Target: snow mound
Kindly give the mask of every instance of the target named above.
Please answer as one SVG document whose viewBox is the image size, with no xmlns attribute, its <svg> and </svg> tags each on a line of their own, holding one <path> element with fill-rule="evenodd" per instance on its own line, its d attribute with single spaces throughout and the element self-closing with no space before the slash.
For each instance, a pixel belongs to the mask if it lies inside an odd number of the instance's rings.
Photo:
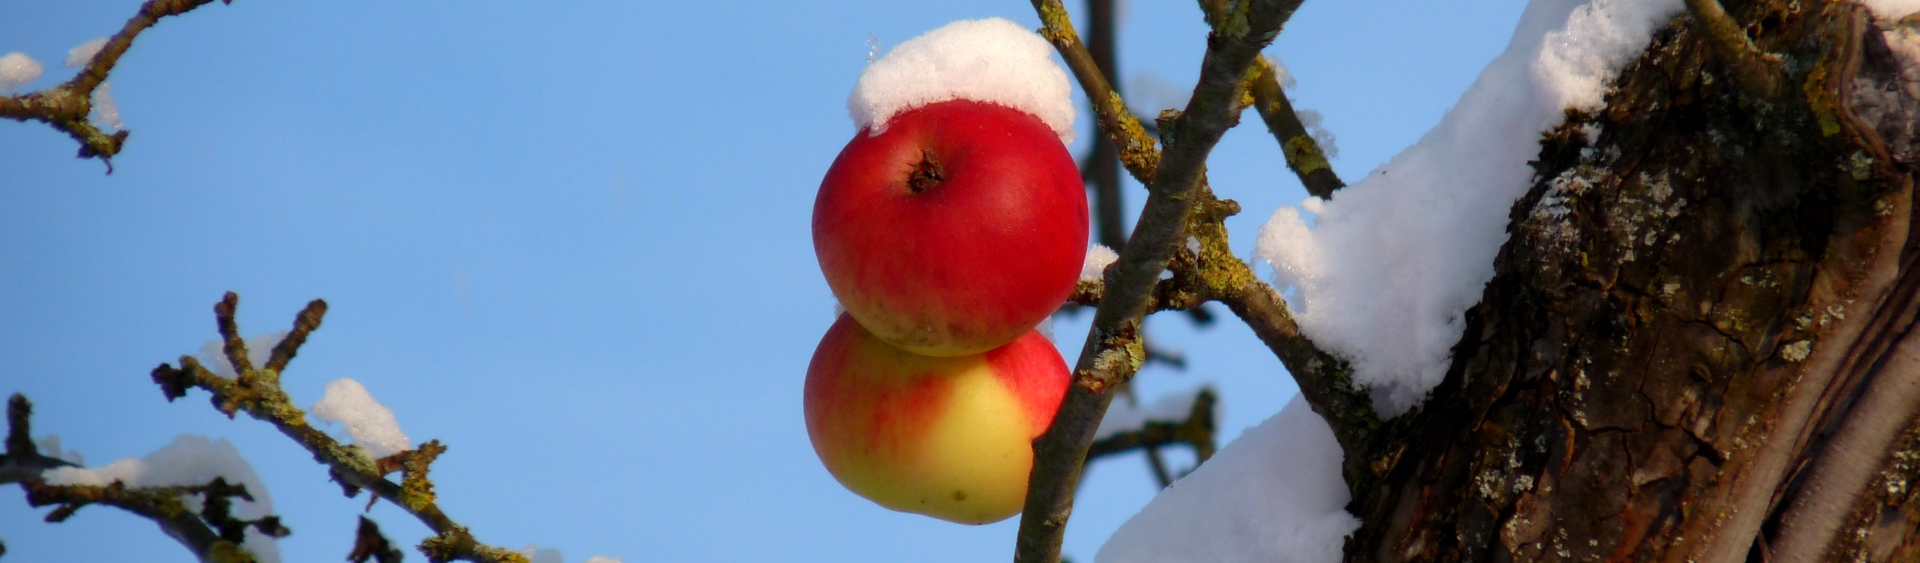
<svg viewBox="0 0 1920 563">
<path fill-rule="evenodd" d="M 1227 562 L 1328 563 L 1339 561 L 1345 536 L 1357 528 L 1360 522 L 1343 510 L 1351 498 L 1340 474 L 1343 455 L 1328 425 L 1297 396 L 1278 414 L 1243 434 L 1190 474 L 1174 483 L 1118 529 L 1096 555 L 1097 563 Z"/>
<path fill-rule="evenodd" d="M 893 115 L 921 106 L 960 98 L 1010 107 L 1038 117 L 1066 143 L 1073 141 L 1076 110 L 1068 77 L 1054 59 L 1051 45 L 1034 32 L 1003 18 L 957 21 L 900 44 L 863 71 L 847 103 L 857 129 L 868 129 L 873 135 L 884 131 Z"/>
<path fill-rule="evenodd" d="M 1095 244 L 1088 249 L 1079 278 L 1080 281 L 1089 282 L 1097 282 L 1103 279 L 1105 269 L 1118 259 L 1118 255 L 1111 249 L 1103 245 Z"/>
<path fill-rule="evenodd" d="M 377 459 L 410 449 L 411 442 L 399 427 L 392 411 L 372 397 L 363 385 L 349 377 L 328 382 L 323 398 L 314 404 L 310 410 L 314 417 L 325 423 L 343 423 L 354 442 L 367 450 L 368 454 Z"/>
<path fill-rule="evenodd" d="M 231 378 L 237 376 L 234 368 L 224 353 L 224 342 L 220 340 L 205 341 L 196 355 L 203 366 L 216 375 Z M 263 367 L 270 358 L 272 350 L 288 333 L 283 331 L 261 335 L 244 339 L 244 344 L 247 349 L 247 360 L 256 368 Z"/>
<path fill-rule="evenodd" d="M 1644 48 L 1653 31 L 1682 10 L 1682 0 L 1535 0 L 1527 7 L 1506 51 L 1494 60 L 1434 129 L 1386 164 L 1326 201 L 1310 198 L 1300 206 L 1315 216 L 1311 226 L 1295 207 L 1281 207 L 1261 231 L 1255 254 L 1273 265 L 1280 289 L 1294 288 L 1289 300 L 1304 333 L 1317 344 L 1352 361 L 1355 382 L 1369 389 L 1381 415 L 1396 416 L 1419 404 L 1444 376 L 1450 352 L 1464 328 L 1463 312 L 1478 301 L 1493 272 L 1493 259 L 1505 239 L 1510 205 L 1530 187 L 1534 171 L 1525 163 L 1537 155 L 1539 135 L 1563 121 L 1563 108 L 1596 109 L 1611 78 Z"/>
<path fill-rule="evenodd" d="M 0 57 L 0 93 L 8 92 L 20 86 L 38 79 L 43 71 L 41 64 L 23 53 L 13 52 Z"/>
<path fill-rule="evenodd" d="M 86 65 L 95 57 L 108 41 L 106 37 L 100 37 L 82 43 L 69 50 L 68 55 L 64 62 L 65 67 L 80 67 Z"/>
</svg>

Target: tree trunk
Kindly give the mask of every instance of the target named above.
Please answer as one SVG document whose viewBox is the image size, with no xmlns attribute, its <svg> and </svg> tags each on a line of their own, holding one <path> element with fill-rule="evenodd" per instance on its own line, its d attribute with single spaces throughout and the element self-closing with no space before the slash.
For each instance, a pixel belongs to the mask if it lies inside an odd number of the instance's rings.
<svg viewBox="0 0 1920 563">
<path fill-rule="evenodd" d="M 1736 79 L 1699 25 L 1685 14 L 1658 33 L 1597 114 L 1570 113 L 1567 124 L 1544 136 L 1536 186 L 1513 208 L 1507 241 L 1481 304 L 1471 309 L 1446 380 L 1419 410 L 1395 420 L 1347 463 L 1353 511 L 1364 522 L 1346 546 L 1351 561 L 1920 561 L 1920 493 L 1908 486 L 1920 472 L 1920 335 L 1911 331 L 1920 302 L 1920 232 L 1915 231 L 1916 130 L 1920 128 L 1920 100 L 1901 88 L 1899 62 L 1867 10 L 1851 3 L 1795 0 L 1727 4 L 1761 50 L 1779 55 L 1786 71 L 1770 96 Z"/>
</svg>

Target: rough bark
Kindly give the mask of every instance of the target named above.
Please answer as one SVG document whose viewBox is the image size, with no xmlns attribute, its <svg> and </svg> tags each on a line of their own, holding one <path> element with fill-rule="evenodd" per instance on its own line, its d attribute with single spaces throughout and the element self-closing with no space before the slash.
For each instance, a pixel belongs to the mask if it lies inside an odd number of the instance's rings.
<svg viewBox="0 0 1920 563">
<path fill-rule="evenodd" d="M 1920 233 L 1913 230 L 1920 101 L 1895 86 L 1900 71 L 1881 34 L 1892 25 L 1847 2 L 1760 2 L 1725 4 L 1759 49 L 1781 56 L 1785 74 L 1770 97 L 1736 79 L 1698 24 L 1683 14 L 1656 35 L 1646 53 L 1622 73 L 1603 111 L 1577 114 L 1543 139 L 1536 186 L 1513 207 L 1507 242 L 1481 304 L 1470 310 L 1446 380 L 1421 409 L 1393 421 L 1347 460 L 1353 511 L 1364 522 L 1346 546 L 1350 561 L 1920 561 L 1920 495 L 1909 485 L 1920 472 L 1920 334 L 1912 331 L 1920 301 Z"/>
</svg>

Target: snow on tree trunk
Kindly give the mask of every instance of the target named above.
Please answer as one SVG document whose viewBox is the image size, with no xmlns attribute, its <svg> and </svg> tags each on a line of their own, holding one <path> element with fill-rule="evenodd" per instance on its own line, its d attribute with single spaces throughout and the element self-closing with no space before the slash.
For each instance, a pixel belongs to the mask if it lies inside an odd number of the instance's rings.
<svg viewBox="0 0 1920 563">
<path fill-rule="evenodd" d="M 1756 97 L 1728 71 L 1699 25 L 1684 14 L 1657 33 L 1645 54 L 1622 73 L 1603 110 L 1575 114 L 1543 139 L 1536 184 L 1512 209 L 1509 234 L 1482 302 L 1471 310 L 1444 380 L 1427 402 L 1392 422 L 1360 452 L 1348 452 L 1345 472 L 1361 527 L 1347 540 L 1348 561 L 1920 561 L 1920 493 L 1908 485 L 1920 472 L 1920 333 L 1911 332 L 1920 303 L 1920 232 L 1913 231 L 1920 94 L 1920 18 L 1896 22 L 1849 3 L 1763 1 L 1726 4 L 1760 49 L 1780 56 L 1787 73 L 1772 97 Z"/>
</svg>

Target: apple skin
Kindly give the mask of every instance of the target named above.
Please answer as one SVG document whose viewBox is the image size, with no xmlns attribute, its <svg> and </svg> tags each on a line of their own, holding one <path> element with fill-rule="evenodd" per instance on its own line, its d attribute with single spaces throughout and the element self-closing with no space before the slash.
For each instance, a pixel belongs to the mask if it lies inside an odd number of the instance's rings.
<svg viewBox="0 0 1920 563">
<path fill-rule="evenodd" d="M 811 442 L 828 471 L 846 488 L 884 507 L 966 524 L 984 524 L 1006 519 L 1022 510 L 1032 461 L 1031 441 L 1046 431 L 1071 381 L 1063 359 L 1048 339 L 1033 331 L 985 354 L 956 357 L 921 356 L 887 345 L 843 313 L 827 333 L 814 354 L 805 383 L 804 413 Z"/>
<path fill-rule="evenodd" d="M 812 230 L 817 258 L 831 289 L 849 313 L 881 339 L 914 353 L 936 356 L 957 356 L 981 353 L 1016 339 L 1056 310 L 1074 291 L 1088 243 L 1088 209 L 1084 186 L 1075 163 L 1054 132 L 1036 117 L 1010 108 L 967 100 L 933 103 L 894 116 L 877 136 L 863 129 L 841 152 L 823 179 L 814 207 Z"/>
</svg>

